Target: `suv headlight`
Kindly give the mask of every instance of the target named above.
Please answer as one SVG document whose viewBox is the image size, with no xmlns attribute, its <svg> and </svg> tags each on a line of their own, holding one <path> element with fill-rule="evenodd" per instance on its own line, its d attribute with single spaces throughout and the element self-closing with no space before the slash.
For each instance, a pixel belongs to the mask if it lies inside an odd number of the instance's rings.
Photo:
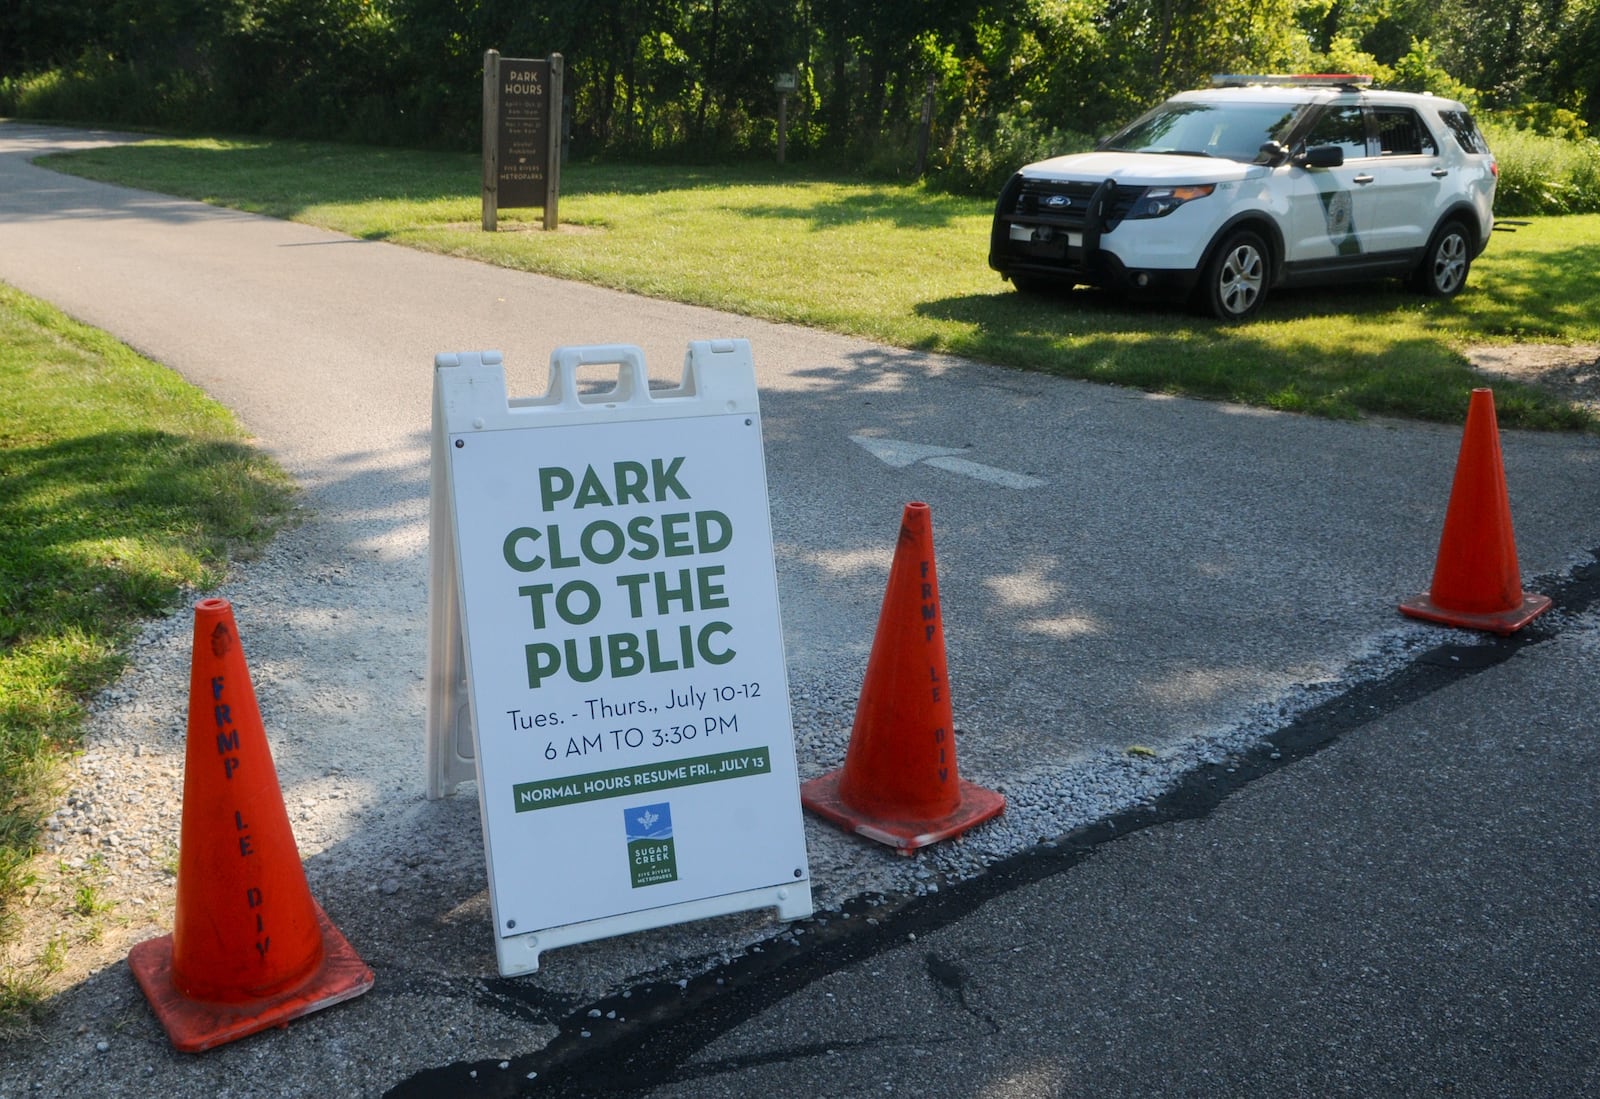
<svg viewBox="0 0 1600 1099">
<path fill-rule="evenodd" d="M 1134 204 L 1126 217 L 1133 219 L 1140 219 L 1164 217 L 1186 203 L 1211 195 L 1216 188 L 1215 184 L 1149 188 Z"/>
</svg>

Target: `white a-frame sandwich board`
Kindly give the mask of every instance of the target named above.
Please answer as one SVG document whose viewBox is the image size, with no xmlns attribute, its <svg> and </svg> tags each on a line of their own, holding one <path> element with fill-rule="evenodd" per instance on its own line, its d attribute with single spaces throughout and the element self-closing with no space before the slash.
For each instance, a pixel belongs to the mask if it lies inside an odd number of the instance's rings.
<svg viewBox="0 0 1600 1099">
<path fill-rule="evenodd" d="M 477 781 L 500 973 L 535 971 L 545 949 L 748 909 L 774 907 L 782 919 L 801 919 L 812 911 L 774 567 L 758 400 L 749 345 L 744 340 L 692 341 L 677 386 L 651 391 L 641 350 L 631 346 L 559 347 L 551 356 L 548 389 L 541 397 L 508 399 L 499 352 L 448 354 L 436 358 L 432 439 L 428 761 L 429 797 L 441 797 L 469 777 Z M 615 367 L 616 383 L 603 393 L 580 393 L 578 368 Z"/>
</svg>

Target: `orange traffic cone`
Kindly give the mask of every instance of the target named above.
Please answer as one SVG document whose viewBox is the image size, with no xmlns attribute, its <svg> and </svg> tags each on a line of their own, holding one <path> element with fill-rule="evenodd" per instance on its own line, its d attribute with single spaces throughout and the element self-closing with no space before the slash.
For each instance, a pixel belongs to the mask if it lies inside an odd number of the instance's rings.
<svg viewBox="0 0 1600 1099">
<path fill-rule="evenodd" d="M 1406 615 L 1446 625 L 1489 631 L 1503 636 L 1511 634 L 1551 607 L 1551 598 L 1522 590 L 1492 393 L 1487 387 L 1473 390 L 1430 591 L 1400 604 L 1399 610 Z"/>
<path fill-rule="evenodd" d="M 1004 796 L 959 778 L 929 506 L 916 501 L 906 506 L 843 768 L 801 784 L 801 802 L 806 808 L 843 828 L 891 846 L 902 855 L 960 833 L 1004 811 Z"/>
<path fill-rule="evenodd" d="M 311 896 L 291 830 L 229 602 L 207 598 L 196 604 L 174 933 L 135 945 L 129 956 L 130 967 L 175 1047 L 184 1052 L 201 1052 L 359 995 L 373 986 L 373 974 Z"/>
</svg>

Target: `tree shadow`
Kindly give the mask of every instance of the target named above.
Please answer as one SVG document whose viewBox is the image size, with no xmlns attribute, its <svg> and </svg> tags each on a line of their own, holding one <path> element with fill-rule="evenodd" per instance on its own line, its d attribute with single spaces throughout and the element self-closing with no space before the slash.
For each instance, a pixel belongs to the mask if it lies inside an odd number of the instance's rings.
<svg viewBox="0 0 1600 1099">
<path fill-rule="evenodd" d="M 940 229 L 973 216 L 974 208 L 970 199 L 928 194 L 910 198 L 904 190 L 874 189 L 837 199 L 813 203 L 799 202 L 782 205 L 757 205 L 740 208 L 749 217 L 804 221 L 815 231 L 873 223 L 881 223 L 900 229 Z M 804 194 L 804 188 L 796 188 L 797 193 Z"/>
<path fill-rule="evenodd" d="M 1046 373 L 1172 395 L 1238 402 L 1261 407 L 1345 419 L 1371 415 L 1395 415 L 1447 423 L 1460 422 L 1470 390 L 1485 381 L 1447 339 L 1421 335 L 1406 339 L 1362 340 L 1362 331 L 1400 310 L 1416 308 L 1419 300 L 1396 281 L 1376 285 L 1340 285 L 1275 292 L 1258 319 L 1237 327 L 1201 317 L 1181 303 L 1131 301 L 1090 287 L 1035 295 L 1009 292 L 949 297 L 917 303 L 915 313 L 957 324 L 957 334 L 940 342 L 940 351 Z M 1554 392 L 1517 381 L 1499 383 L 1501 426 L 1582 431 L 1595 420 Z M 1471 322 L 1465 302 L 1426 302 L 1438 318 L 1437 327 L 1464 327 Z"/>
<path fill-rule="evenodd" d="M 108 592 L 142 613 L 154 614 L 169 604 L 173 586 L 189 579 L 166 574 L 157 555 L 120 550 L 192 517 L 201 534 L 169 536 L 180 552 L 207 555 L 206 544 L 216 547 L 212 565 L 283 523 L 287 509 L 282 482 L 267 474 L 260 454 L 242 443 L 194 438 L 161 431 L 100 432 L 36 447 L 8 448 L 6 476 L 0 476 L 0 510 L 28 534 L 13 544 L 13 556 L 7 561 L 9 595 L 0 614 L 0 639 L 9 644 L 19 641 L 18 618 L 35 618 L 68 623 L 92 633 L 103 622 Z M 94 581 L 88 589 L 67 587 L 67 579 L 81 576 L 86 566 Z M 212 489 L 221 477 L 230 485 L 230 496 L 221 500 Z"/>
</svg>

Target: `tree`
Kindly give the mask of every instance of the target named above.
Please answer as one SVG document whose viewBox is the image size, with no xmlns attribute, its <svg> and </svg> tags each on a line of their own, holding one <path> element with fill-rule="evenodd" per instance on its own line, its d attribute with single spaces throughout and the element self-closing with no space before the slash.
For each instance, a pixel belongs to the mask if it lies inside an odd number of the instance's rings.
<svg viewBox="0 0 1600 1099">
<path fill-rule="evenodd" d="M 1574 5 L 1561 33 L 1562 48 L 1552 57 L 1550 66 L 1544 71 L 1545 96 L 1554 102 L 1567 104 L 1585 119 L 1591 132 L 1600 132 L 1600 3 L 1591 2 L 1585 6 Z"/>
</svg>

